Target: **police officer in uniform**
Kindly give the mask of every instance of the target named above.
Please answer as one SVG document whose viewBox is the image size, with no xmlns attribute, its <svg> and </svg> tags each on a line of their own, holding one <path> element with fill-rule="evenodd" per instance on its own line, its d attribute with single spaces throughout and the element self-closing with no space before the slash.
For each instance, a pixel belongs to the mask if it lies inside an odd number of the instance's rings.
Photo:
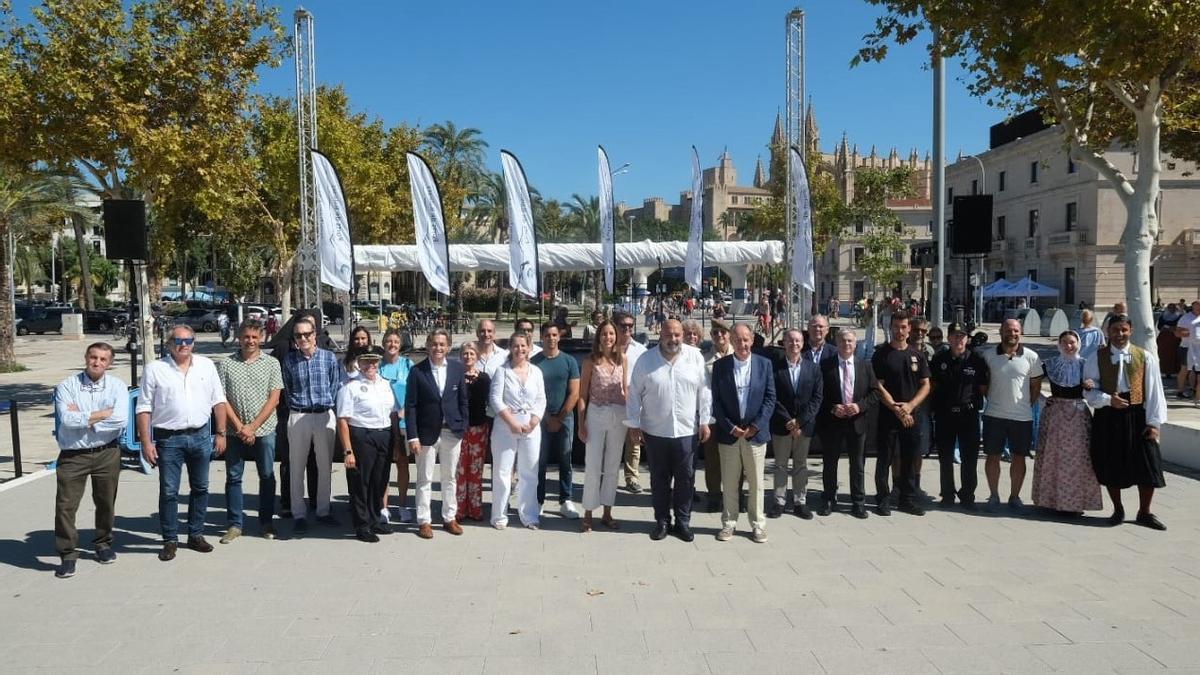
<svg viewBox="0 0 1200 675">
<path fill-rule="evenodd" d="M 344 458 L 351 503 L 351 513 L 356 536 L 359 540 L 370 543 L 379 542 L 378 534 L 390 534 L 390 529 L 381 519 L 379 507 L 388 486 L 388 456 L 391 451 L 391 433 L 393 420 L 398 413 L 398 407 L 390 382 L 379 375 L 381 356 L 378 352 L 364 352 L 357 355 L 358 377 L 347 382 L 338 392 L 336 403 L 337 429 L 340 441 L 345 453 Z"/>
<path fill-rule="evenodd" d="M 977 461 L 981 440 L 980 413 L 988 382 L 988 366 L 983 358 L 968 348 L 969 337 L 967 331 L 960 323 L 955 322 L 948 325 L 949 349 L 936 353 L 931 362 L 931 377 L 933 409 L 936 420 L 936 444 L 940 463 L 941 503 L 943 507 L 953 506 L 956 494 L 965 510 L 975 510 L 974 495 L 977 484 Z M 954 454 L 956 441 L 961 455 L 961 489 L 956 492 L 954 474 Z"/>
</svg>

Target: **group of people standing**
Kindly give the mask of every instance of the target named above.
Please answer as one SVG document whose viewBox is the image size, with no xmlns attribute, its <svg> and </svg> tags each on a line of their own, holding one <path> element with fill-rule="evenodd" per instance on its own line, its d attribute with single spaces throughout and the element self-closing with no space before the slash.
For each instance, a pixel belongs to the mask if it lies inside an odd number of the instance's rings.
<svg viewBox="0 0 1200 675">
<path fill-rule="evenodd" d="M 339 526 L 330 508 L 332 464 L 337 453 L 345 464 L 353 534 L 368 543 L 393 530 L 387 492 L 394 463 L 403 507 L 414 460 L 416 517 L 399 510 L 400 522 L 415 520 L 420 538 L 433 538 L 432 487 L 435 466 L 440 465 L 442 530 L 461 536 L 460 520 L 483 520 L 483 467 L 489 454 L 492 462 L 490 525 L 505 530 L 513 492 L 520 524 L 537 530 L 548 494 L 547 467 L 557 464 L 559 512 L 588 532 L 598 525 L 619 530 L 613 511 L 621 478 L 630 492 L 640 493 L 639 464 L 643 448 L 649 460 L 655 541 L 673 534 L 690 542 L 695 469 L 703 456 L 710 506 L 721 509 L 720 541 L 730 540 L 745 509 L 753 542 L 767 542 L 766 521 L 788 511 L 811 520 L 807 461 L 813 438 L 820 442 L 823 465 L 817 515 L 828 516 L 838 508 L 838 461 L 848 458 L 850 515 L 867 519 L 865 459 L 867 438 L 875 437 L 875 511 L 887 517 L 893 508 L 923 516 L 919 462 L 931 445 L 939 452 L 941 505 L 975 509 L 976 457 L 983 447 L 991 509 L 999 506 L 1000 454 L 1011 452 L 1009 505 L 1018 509 L 1033 437 L 1032 406 L 1041 397 L 1043 377 L 1050 381 L 1034 471 L 1033 503 L 1064 512 L 1099 509 L 1101 484 L 1114 504 L 1113 525 L 1124 521 L 1121 488 L 1139 487 L 1138 524 L 1165 530 L 1150 508 L 1154 490 L 1164 485 L 1157 440 L 1167 415 L 1156 358 L 1129 343 L 1130 321 L 1123 314 L 1107 321 L 1107 343 L 1084 358 L 1079 334 L 1069 330 L 1059 337 L 1059 355 L 1045 362 L 1020 342 L 1020 323 L 1007 321 L 998 346 L 972 351 L 962 325 L 950 324 L 945 345 L 926 345 L 927 324 L 900 311 L 890 316 L 890 341 L 863 359 L 853 329 L 842 329 L 829 344 L 829 321 L 821 315 L 783 333 L 782 348 L 768 347 L 750 324 L 711 323 L 712 349 L 702 353 L 700 324 L 667 319 L 655 348 L 633 341 L 634 316 L 618 312 L 587 327 L 592 349 L 581 364 L 561 350 L 558 325 L 545 323 L 535 345 L 529 320 L 519 321 L 506 349 L 497 345 L 495 323 L 485 319 L 452 360 L 450 335 L 437 328 L 426 337 L 427 358 L 415 365 L 401 353 L 401 336 L 390 330 L 376 348 L 365 328 L 355 328 L 345 360 L 318 346 L 317 322 L 305 314 L 292 323 L 290 346 L 263 352 L 263 325 L 249 320 L 238 327 L 238 353 L 217 363 L 193 352 L 195 334 L 184 324 L 173 328 L 167 356 L 148 364 L 135 411 L 143 458 L 159 468 L 160 560 L 172 561 L 179 547 L 178 490 L 185 465 L 190 486 L 186 547 L 203 553 L 214 549 L 204 538 L 210 460 L 225 460 L 228 527 L 220 543 L 234 542 L 244 530 L 243 463 L 253 460 L 259 474 L 259 535 L 274 539 L 276 440 L 284 439 L 281 517 L 292 517 L 294 537 L 308 532 L 310 512 L 321 525 Z M 61 577 L 72 576 L 78 558 L 75 513 L 89 477 L 97 507 L 96 558 L 110 564 L 119 454 L 117 438 L 128 422 L 126 385 L 110 372 L 112 347 L 100 342 L 86 348 L 84 371 L 63 381 L 56 390 L 60 455 L 55 527 Z M 576 435 L 586 446 L 581 513 L 575 504 L 571 449 Z M 765 481 L 767 444 L 774 446 L 775 468 L 769 501 Z M 962 465 L 957 487 L 954 474 L 955 457 Z"/>
</svg>

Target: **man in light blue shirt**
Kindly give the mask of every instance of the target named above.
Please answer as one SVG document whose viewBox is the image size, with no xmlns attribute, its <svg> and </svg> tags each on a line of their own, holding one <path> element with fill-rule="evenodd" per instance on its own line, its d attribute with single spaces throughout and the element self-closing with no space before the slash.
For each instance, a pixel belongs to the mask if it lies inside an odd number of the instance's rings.
<svg viewBox="0 0 1200 675">
<path fill-rule="evenodd" d="M 116 555 L 112 548 L 114 509 L 120 470 L 120 449 L 117 441 L 127 425 L 129 404 L 126 384 L 115 376 L 107 373 L 114 357 L 113 348 L 105 342 L 91 344 L 85 351 L 85 370 L 62 381 L 55 389 L 55 404 L 58 427 L 56 436 L 60 449 L 56 471 L 57 491 L 55 511 L 56 548 L 62 560 L 55 577 L 66 578 L 74 575 L 79 554 L 75 516 L 89 477 L 92 483 L 92 494 L 96 509 L 94 546 L 97 560 L 102 564 L 115 563 Z"/>
</svg>

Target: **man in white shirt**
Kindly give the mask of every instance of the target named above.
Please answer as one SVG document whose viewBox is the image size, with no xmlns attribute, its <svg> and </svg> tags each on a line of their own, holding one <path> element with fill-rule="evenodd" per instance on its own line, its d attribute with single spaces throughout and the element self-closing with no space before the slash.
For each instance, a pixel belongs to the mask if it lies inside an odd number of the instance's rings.
<svg viewBox="0 0 1200 675">
<path fill-rule="evenodd" d="M 623 350 L 627 364 L 627 372 L 631 375 L 638 359 L 648 351 L 645 346 L 633 339 L 635 321 L 633 316 L 624 312 L 615 312 L 612 319 L 617 335 L 617 347 Z M 626 444 L 623 462 L 623 468 L 626 490 L 633 494 L 639 494 L 642 490 L 639 481 L 641 449 L 640 441 L 635 442 L 634 437 L 630 434 Z"/>
<path fill-rule="evenodd" d="M 1006 443 L 1011 453 L 1009 507 L 1020 509 L 1023 505 L 1020 495 L 1026 473 L 1026 460 L 1032 448 L 1033 424 L 1032 404 L 1039 399 L 1044 372 L 1040 359 L 1034 351 L 1021 345 L 1021 323 L 1014 319 L 1008 319 L 1001 326 L 1001 342 L 993 349 L 987 349 L 980 352 L 988 366 L 988 384 L 983 389 L 986 401 L 983 417 L 983 440 L 986 457 L 985 470 L 990 492 L 987 508 L 994 510 L 1001 504 L 998 489 L 1001 470 L 1000 462 Z"/>
<path fill-rule="evenodd" d="M 1110 521 L 1112 525 L 1122 524 L 1125 515 L 1121 498 L 1121 489 L 1137 485 L 1139 493 L 1139 508 L 1135 523 L 1159 531 L 1167 529 L 1150 510 L 1155 489 L 1165 486 L 1159 443 L 1161 426 L 1167 421 L 1167 410 L 1157 356 L 1129 343 L 1132 330 L 1129 316 L 1117 315 L 1108 321 L 1108 344 L 1086 359 L 1083 372 L 1085 397 L 1095 411 L 1092 424 L 1091 451 L 1093 468 L 1100 483 L 1106 487 L 1114 506 Z"/>
<path fill-rule="evenodd" d="M 650 537 L 656 541 L 665 538 L 670 530 L 672 510 L 675 517 L 675 532 L 682 540 L 690 542 L 695 538 L 689 526 L 694 487 L 693 457 L 697 433 L 700 442 L 706 441 L 710 434 L 711 412 L 711 393 L 707 384 L 703 356 L 699 350 L 684 344 L 682 324 L 677 320 L 668 320 L 662 327 L 658 348 L 647 352 L 633 365 L 627 398 L 626 425 L 630 428 L 632 439 L 637 442 L 645 441 L 651 459 L 651 487 L 656 526 Z"/>
<path fill-rule="evenodd" d="M 1192 302 L 1190 312 L 1183 315 L 1176 324 L 1176 334 L 1181 340 L 1181 353 L 1186 354 L 1186 359 L 1181 365 L 1181 370 L 1178 379 L 1178 388 L 1181 395 L 1185 395 L 1189 388 L 1189 378 L 1193 397 L 1193 402 L 1196 407 L 1200 407 L 1200 300 Z"/>
<path fill-rule="evenodd" d="M 159 467 L 159 515 L 163 541 L 159 559 L 165 562 L 174 559 L 178 545 L 178 493 L 182 467 L 186 463 L 189 475 L 188 548 L 203 553 L 211 552 L 213 546 L 204 540 L 203 531 L 208 501 L 208 473 L 214 449 L 217 456 L 224 455 L 226 440 L 226 399 L 217 370 L 211 359 L 193 354 L 194 330 L 186 325 L 176 325 L 172 331 L 169 355 L 147 365 L 136 409 L 138 431 L 144 457 L 148 463 Z M 216 419 L 216 429 L 210 427 L 210 416 Z"/>
<path fill-rule="evenodd" d="M 476 330 L 478 349 L 478 357 L 477 368 L 487 373 L 490 377 L 494 377 L 496 370 L 502 366 L 508 357 L 508 351 L 495 344 L 496 335 L 494 321 L 487 319 L 483 319 L 478 322 Z"/>
</svg>

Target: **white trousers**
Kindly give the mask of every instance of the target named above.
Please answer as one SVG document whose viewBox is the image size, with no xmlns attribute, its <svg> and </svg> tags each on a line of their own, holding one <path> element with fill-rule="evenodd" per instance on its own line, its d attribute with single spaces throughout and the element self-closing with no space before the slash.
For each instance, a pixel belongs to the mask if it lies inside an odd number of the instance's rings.
<svg viewBox="0 0 1200 675">
<path fill-rule="evenodd" d="M 460 456 L 461 438 L 457 437 L 449 430 L 443 429 L 436 444 L 432 446 L 422 446 L 416 457 L 417 479 L 415 494 L 418 525 L 431 523 L 431 494 L 435 462 L 441 462 L 440 478 L 442 501 L 441 515 L 444 523 L 455 519 L 457 507 L 456 484 L 456 474 Z"/>
<path fill-rule="evenodd" d="M 589 406 L 587 410 L 587 436 L 585 460 L 585 474 L 583 490 L 583 508 L 589 512 L 603 506 L 614 506 L 622 461 L 624 444 L 628 430 L 624 425 L 625 407 L 617 405 Z"/>
<path fill-rule="evenodd" d="M 289 444 L 289 462 L 290 506 L 294 518 L 298 519 L 307 517 L 307 502 L 305 498 L 305 475 L 310 444 L 316 456 L 317 472 L 316 516 L 321 517 L 330 515 L 332 457 L 334 445 L 335 416 L 332 410 L 322 413 L 312 413 L 290 412 L 287 424 L 287 436 Z"/>
<path fill-rule="evenodd" d="M 493 457 L 492 476 L 492 501 L 491 524 L 507 524 L 508 503 L 512 490 L 512 471 L 515 462 L 518 476 L 517 503 L 518 514 L 523 525 L 539 523 L 539 508 L 537 493 L 541 432 L 537 427 L 529 434 L 513 434 L 506 423 L 498 417 L 493 422 L 491 445 Z M 514 414 L 514 418 L 521 423 L 527 422 L 530 416 L 526 413 Z"/>
</svg>

